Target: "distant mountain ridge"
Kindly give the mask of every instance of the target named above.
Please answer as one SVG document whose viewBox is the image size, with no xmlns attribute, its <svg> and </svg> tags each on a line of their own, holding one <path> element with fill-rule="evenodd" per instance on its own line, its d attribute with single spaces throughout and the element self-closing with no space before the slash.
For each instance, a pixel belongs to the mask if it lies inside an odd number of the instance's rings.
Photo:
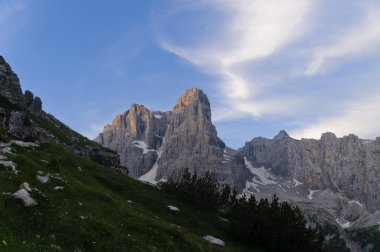
<svg viewBox="0 0 380 252">
<path fill-rule="evenodd" d="M 276 193 L 281 200 L 286 200 L 297 204 L 308 217 L 311 225 L 321 226 L 327 240 L 334 243 L 343 239 L 352 251 L 370 251 L 372 244 L 368 242 L 367 231 L 377 234 L 380 227 L 380 181 L 380 137 L 373 140 L 363 140 L 354 135 L 338 138 L 332 133 L 324 133 L 320 140 L 309 139 L 295 140 L 283 130 L 272 139 L 257 137 L 238 150 L 231 149 L 217 136 L 217 132 L 211 120 L 211 112 L 209 100 L 204 92 L 196 88 L 190 88 L 177 99 L 172 111 L 167 112 L 151 111 L 142 105 L 132 104 L 129 110 L 115 117 L 112 124 L 106 126 L 96 139 L 97 143 L 91 141 L 77 133 L 42 109 L 42 100 L 28 91 L 22 92 L 18 77 L 0 55 L 0 140 L 2 148 L 8 148 L 12 141 L 19 140 L 34 142 L 38 145 L 44 142 L 54 143 L 58 146 L 109 167 L 114 168 L 137 179 L 154 184 L 180 174 L 184 168 L 199 174 L 209 172 L 221 182 L 234 186 L 240 194 L 253 195 L 257 198 L 267 198 Z M 364 243 L 360 245 L 354 242 L 356 235 L 364 233 Z M 112 181 L 106 182 L 100 178 L 99 182 L 118 190 L 120 187 L 113 187 Z M 81 167 L 70 167 L 80 174 Z M 38 160 L 39 165 L 47 160 Z M 26 169 L 21 162 L 20 167 Z"/>
</svg>

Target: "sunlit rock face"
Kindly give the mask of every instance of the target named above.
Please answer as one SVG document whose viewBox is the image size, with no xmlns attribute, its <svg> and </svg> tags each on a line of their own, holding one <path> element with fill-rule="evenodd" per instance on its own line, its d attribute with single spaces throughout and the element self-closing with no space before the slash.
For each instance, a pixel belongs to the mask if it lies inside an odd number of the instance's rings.
<svg viewBox="0 0 380 252">
<path fill-rule="evenodd" d="M 122 165 L 127 167 L 132 177 L 138 178 L 155 168 L 150 174 L 151 180 L 148 182 L 155 182 L 177 176 L 185 169 L 202 174 L 209 172 L 217 177 L 220 182 L 228 183 L 240 190 L 244 187 L 246 179 L 251 176 L 244 163 L 244 159 L 236 152 L 226 147 L 223 141 L 218 138 L 216 130 L 211 121 L 211 112 L 209 100 L 202 90 L 194 88 L 190 88 L 178 98 L 172 112 L 152 112 L 141 105 L 132 105 L 130 109 L 124 113 L 115 117 L 112 124 L 105 126 L 104 131 L 94 140 L 105 146 L 117 151 L 121 155 Z"/>
<path fill-rule="evenodd" d="M 227 147 L 223 141 L 218 138 L 216 130 L 211 120 L 211 113 L 210 104 L 208 98 L 201 90 L 194 88 L 190 88 L 178 98 L 174 107 L 172 117 L 165 135 L 165 144 L 163 149 L 163 153 L 158 163 L 158 168 L 157 179 L 165 179 L 177 176 L 183 169 L 188 169 L 199 174 L 203 174 L 208 171 L 222 183 L 230 184 L 240 190 L 244 187 L 246 180 L 252 177 L 245 165 L 243 158 L 235 151 Z"/>
<path fill-rule="evenodd" d="M 148 172 L 155 162 L 158 156 L 157 154 L 157 150 L 162 144 L 167 127 L 168 122 L 172 116 L 170 112 L 163 113 L 161 112 L 152 112 L 142 105 L 132 104 L 129 110 L 121 114 L 116 116 L 111 124 L 105 126 L 103 132 L 98 135 L 95 141 L 118 152 L 121 157 L 121 165 L 128 168 L 130 176 L 137 178 Z"/>
<path fill-rule="evenodd" d="M 165 144 L 163 153 L 159 163 L 158 178 L 169 177 L 179 171 L 188 168 L 192 171 L 199 173 L 205 171 L 215 172 L 222 166 L 223 156 L 223 151 L 226 145 L 217 136 L 215 128 L 211 122 L 211 114 L 210 105 L 207 96 L 199 89 L 191 88 L 178 98 L 173 110 L 172 117 L 165 135 Z"/>
</svg>

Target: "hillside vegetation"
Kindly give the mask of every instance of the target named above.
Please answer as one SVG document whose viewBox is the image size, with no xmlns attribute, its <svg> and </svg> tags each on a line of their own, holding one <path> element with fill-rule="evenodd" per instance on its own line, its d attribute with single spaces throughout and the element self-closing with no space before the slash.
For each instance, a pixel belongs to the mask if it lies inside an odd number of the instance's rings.
<svg viewBox="0 0 380 252">
<path fill-rule="evenodd" d="M 55 144 L 43 143 L 38 147 L 21 147 L 14 144 L 11 148 L 13 154 L 7 153 L 6 157 L 17 165 L 18 175 L 4 167 L 0 168 L 0 247 L 9 251 L 70 251 L 261 251 L 233 240 L 229 235 L 225 228 L 228 223 L 221 220 L 219 213 L 213 210 L 201 210 L 145 184 L 136 181 L 115 171 L 101 166 L 87 159 L 82 158 Z M 27 207 L 9 195 L 17 191 L 23 182 L 28 182 L 32 188 L 31 197 L 37 200 L 39 206 Z M 207 234 L 222 239 L 226 243 L 225 248 L 210 244 L 201 238 Z M 40 182 L 37 177 L 50 177 L 47 183 Z M 176 206 L 180 211 L 169 210 L 168 205 Z"/>
</svg>

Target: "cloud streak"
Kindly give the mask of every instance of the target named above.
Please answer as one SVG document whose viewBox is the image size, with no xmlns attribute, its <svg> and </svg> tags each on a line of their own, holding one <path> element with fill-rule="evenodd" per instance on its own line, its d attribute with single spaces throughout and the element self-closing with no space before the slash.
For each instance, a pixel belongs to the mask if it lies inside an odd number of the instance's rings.
<svg viewBox="0 0 380 252">
<path fill-rule="evenodd" d="M 203 1 L 202 8 L 207 8 L 211 9 L 216 8 L 226 17 L 225 20 L 216 31 L 206 35 L 207 37 L 200 45 L 190 47 L 182 46 L 162 35 L 159 38 L 160 45 L 167 50 L 190 62 L 198 67 L 205 72 L 220 76 L 224 83 L 222 87 L 223 92 L 229 99 L 236 100 L 246 100 L 255 96 L 258 88 L 255 84 L 244 78 L 236 69 L 237 65 L 270 56 L 278 50 L 292 41 L 302 34 L 305 31 L 304 22 L 307 13 L 311 7 L 311 2 L 303 0 L 294 0 L 290 5 L 288 1 L 251 1 L 241 0 L 237 5 L 235 0 L 221 1 L 209 0 L 211 1 Z M 205 35 L 201 32 L 197 34 L 192 35 L 199 36 Z M 198 2 L 193 8 L 201 7 Z"/>
<path fill-rule="evenodd" d="M 302 138 L 320 138 L 322 132 L 333 132 L 341 137 L 354 132 L 360 136 L 370 138 L 374 138 L 379 135 L 380 123 L 380 112 L 378 108 L 380 107 L 380 96 L 378 91 L 377 93 L 368 100 L 368 99 L 358 101 L 347 104 L 341 114 L 335 116 L 325 117 L 321 118 L 312 124 L 291 132 L 291 136 L 299 139 Z"/>
<path fill-rule="evenodd" d="M 380 6 L 376 7 L 370 7 L 369 6 L 363 21 L 359 24 L 344 30 L 335 37 L 327 46 L 315 49 L 313 55 L 312 59 L 306 70 L 306 75 L 314 75 L 323 73 L 328 70 L 327 67 L 336 61 L 345 58 L 351 58 L 357 56 L 366 56 L 378 52 L 378 48 L 380 47 Z"/>
<path fill-rule="evenodd" d="M 256 119 L 275 118 L 285 118 L 286 124 L 293 125 L 292 131 L 296 137 L 319 137 L 323 131 L 333 131 L 341 135 L 353 132 L 371 138 L 380 127 L 378 123 L 370 123 L 379 119 L 379 114 L 374 108 L 379 105 L 372 89 L 380 82 L 379 78 L 369 81 L 359 76 L 364 75 L 373 75 L 372 67 L 362 70 L 353 66 L 338 73 L 334 70 L 349 63 L 365 65 L 367 56 L 380 55 L 380 5 L 365 1 L 345 6 L 349 8 L 354 17 L 349 19 L 339 12 L 346 1 L 314 1 L 294 0 L 290 1 L 262 0 L 227 0 L 223 1 L 209 0 L 198 1 L 194 4 L 187 0 L 174 3 L 168 13 L 157 18 L 158 27 L 157 39 L 161 47 L 194 65 L 202 72 L 215 76 L 218 80 L 218 89 L 224 102 L 218 105 L 214 114 L 214 120 L 219 121 L 235 120 L 242 117 L 251 117 Z M 352 76 L 363 88 L 357 89 L 358 84 L 348 86 L 338 78 L 338 74 Z M 329 89 L 336 86 L 343 87 L 340 92 L 351 94 L 352 100 L 340 99 L 338 89 L 334 88 L 334 93 L 328 95 Z M 182 34 L 180 40 L 170 28 L 174 24 L 189 33 Z M 190 18 L 186 20 L 186 16 L 195 17 L 194 12 L 201 22 L 192 22 Z M 326 19 L 319 13 L 331 11 L 335 11 Z M 358 90 L 369 98 L 362 99 L 356 94 Z M 268 69 L 264 72 L 259 71 L 261 65 L 266 65 Z M 340 14 L 341 19 L 348 22 L 334 23 Z M 355 124 L 355 117 L 360 119 L 363 123 Z M 203 11 L 208 14 L 207 18 L 202 18 Z M 355 11 L 357 6 L 361 8 L 361 12 Z M 334 4 L 340 8 L 330 8 Z M 171 22 L 184 19 L 184 22 Z M 328 29 L 333 24 L 334 29 Z"/>
</svg>

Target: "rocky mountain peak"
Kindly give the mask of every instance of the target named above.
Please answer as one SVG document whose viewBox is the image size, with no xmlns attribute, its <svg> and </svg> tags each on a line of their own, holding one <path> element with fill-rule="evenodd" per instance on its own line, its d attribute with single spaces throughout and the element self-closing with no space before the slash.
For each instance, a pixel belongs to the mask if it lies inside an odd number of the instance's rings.
<svg viewBox="0 0 380 252">
<path fill-rule="evenodd" d="M 9 66 L 3 57 L 0 55 L 0 66 L 3 66 L 5 68 L 11 68 Z"/>
<path fill-rule="evenodd" d="M 173 131 L 178 129 L 178 127 L 187 128 L 187 132 L 193 132 L 190 134 L 199 134 L 196 132 L 204 132 L 208 134 L 216 136 L 217 134 L 216 130 L 211 121 L 211 113 L 210 104 L 207 96 L 202 90 L 195 88 L 190 88 L 178 98 L 174 107 L 173 108 L 173 115 L 172 120 L 169 126 L 169 132 L 173 132 Z"/>
<path fill-rule="evenodd" d="M 223 141 L 217 137 L 217 132 L 211 120 L 211 113 L 210 104 L 207 96 L 202 90 L 195 88 L 190 88 L 177 99 L 172 112 L 150 111 L 141 105 L 133 104 L 128 111 L 116 117 L 111 125 L 107 125 L 95 140 L 99 143 L 118 152 L 121 157 L 121 164 L 128 168 L 130 176 L 152 183 L 178 175 L 183 170 L 187 168 L 192 172 L 200 174 L 209 172 L 216 176 L 220 181 L 233 185 L 240 191 L 250 177 L 249 170 L 245 168 L 244 159 L 238 156 L 236 152 L 226 147 Z"/>
<path fill-rule="evenodd" d="M 274 140 L 280 140 L 288 138 L 290 138 L 290 137 L 286 131 L 285 130 L 281 130 L 274 138 Z"/>
<path fill-rule="evenodd" d="M 118 152 L 121 156 L 121 164 L 128 168 L 130 176 L 137 178 L 146 173 L 153 165 L 156 161 L 157 157 L 157 149 L 161 146 L 167 127 L 168 122 L 171 117 L 171 112 L 150 111 L 142 105 L 136 104 L 132 104 L 128 110 L 123 113 L 116 116 L 113 120 L 111 125 L 105 126 L 103 132 L 98 135 L 95 141 Z"/>
<path fill-rule="evenodd" d="M 176 112 L 180 111 L 185 108 L 198 104 L 202 104 L 204 108 L 208 108 L 209 111 L 210 109 L 210 104 L 207 96 L 202 90 L 195 88 L 190 88 L 178 98 L 172 112 Z M 211 112 L 210 114 L 210 119 L 211 117 Z"/>
<path fill-rule="evenodd" d="M 325 132 L 327 133 L 323 133 L 321 137 L 321 141 L 323 141 L 336 140 L 337 138 L 335 134 L 331 132 Z"/>
<path fill-rule="evenodd" d="M 210 103 L 207 96 L 202 90 L 195 88 L 190 88 L 178 98 L 175 104 L 173 109 L 173 113 L 180 113 L 184 110 L 188 109 L 192 109 L 196 113 L 199 109 L 203 111 L 198 111 L 203 113 L 207 120 L 211 120 L 211 114 Z"/>
<path fill-rule="evenodd" d="M 24 98 L 19 81 L 19 80 L 16 74 L 14 73 L 9 65 L 1 55 L 0 58 L 0 93 L 3 97 L 7 98 L 10 102 L 21 107 L 25 106 L 24 102 Z"/>
<path fill-rule="evenodd" d="M 23 95 L 19 80 L 16 74 L 12 70 L 9 64 L 5 60 L 1 55 L 0 57 L 0 95 L 6 98 L 12 103 L 16 105 L 22 109 L 29 109 L 33 113 L 40 113 L 42 110 L 42 100 L 38 97 L 34 97 L 33 93 L 27 89 Z"/>
</svg>

